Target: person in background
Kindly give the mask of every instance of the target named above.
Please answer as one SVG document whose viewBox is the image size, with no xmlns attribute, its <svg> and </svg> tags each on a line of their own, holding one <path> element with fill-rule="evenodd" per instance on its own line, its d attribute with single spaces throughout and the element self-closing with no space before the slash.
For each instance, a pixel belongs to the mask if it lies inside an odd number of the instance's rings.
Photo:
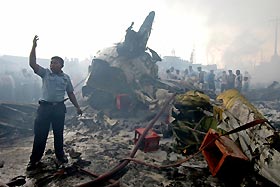
<svg viewBox="0 0 280 187">
<path fill-rule="evenodd" d="M 235 87 L 240 93 L 242 89 L 242 80 L 243 82 L 242 73 L 241 75 L 240 70 L 236 70 L 235 85 Z"/>
<path fill-rule="evenodd" d="M 187 80 L 188 78 L 189 73 L 188 69 L 185 69 L 183 73 L 183 80 Z"/>
<path fill-rule="evenodd" d="M 210 91 L 211 89 L 214 93 L 216 89 L 215 84 L 215 75 L 214 70 L 210 70 L 210 72 L 208 76 L 208 85 Z"/>
<path fill-rule="evenodd" d="M 228 70 L 229 74 L 228 75 L 228 88 L 226 89 L 231 89 L 235 88 L 235 79 L 236 75 L 234 74 L 233 74 L 232 70 Z"/>
<path fill-rule="evenodd" d="M 37 115 L 34 124 L 34 139 L 32 151 L 29 162 L 26 169 L 29 171 L 36 169 L 39 165 L 44 152 L 49 131 L 51 124 L 53 129 L 54 139 L 54 146 L 57 164 L 60 165 L 69 161 L 64 153 L 63 146 L 63 136 L 66 107 L 64 103 L 65 99 L 64 97 L 66 92 L 70 100 L 77 110 L 77 113 L 81 115 L 82 111 L 80 108 L 75 96 L 73 92 L 74 90 L 69 76 L 62 71 L 64 65 L 64 61 L 61 57 L 57 56 L 52 57 L 50 64 L 50 69 L 44 68 L 36 63 L 36 51 L 38 36 L 36 35 L 33 40 L 33 45 L 30 53 L 29 60 L 29 66 L 33 69 L 35 74 L 39 75 L 42 79 L 42 96 L 40 101 L 39 99 L 39 107 L 37 111 Z"/>
<path fill-rule="evenodd" d="M 178 69 L 176 69 L 175 72 L 176 72 L 175 77 L 176 75 L 176 80 L 182 80 L 182 78 L 180 74 L 180 70 Z"/>
<path fill-rule="evenodd" d="M 198 73 L 198 84 L 200 89 L 203 89 L 204 87 L 204 82 L 205 84 L 204 77 L 205 72 L 201 70 L 203 69 L 201 67 L 197 67 Z"/>
<path fill-rule="evenodd" d="M 172 79 L 172 77 L 170 69 L 167 69 L 166 72 L 166 78 L 168 79 Z"/>
<path fill-rule="evenodd" d="M 221 85 L 221 92 L 225 91 L 228 87 L 227 83 L 229 82 L 227 81 L 228 79 L 226 71 L 223 71 L 221 76 L 219 78 Z"/>
<path fill-rule="evenodd" d="M 245 71 L 243 81 L 243 91 L 246 92 L 250 89 L 249 88 L 251 77 L 249 73 L 247 72 L 249 71 Z"/>
<path fill-rule="evenodd" d="M 7 71 L 3 74 L 5 75 L 0 75 L 0 101 L 9 102 L 14 102 L 16 98 L 15 99 L 16 82 L 13 76 L 12 77 L 12 72 L 7 72 Z"/>
<path fill-rule="evenodd" d="M 189 76 L 189 78 L 194 81 L 197 79 L 197 75 L 195 71 L 194 71 L 192 66 L 189 66 L 189 72 L 188 70 Z"/>
</svg>

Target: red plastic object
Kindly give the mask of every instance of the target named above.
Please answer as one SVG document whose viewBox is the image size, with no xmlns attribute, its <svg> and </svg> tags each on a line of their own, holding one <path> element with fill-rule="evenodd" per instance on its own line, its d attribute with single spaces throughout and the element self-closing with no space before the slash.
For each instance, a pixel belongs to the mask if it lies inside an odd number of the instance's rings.
<svg viewBox="0 0 280 187">
<path fill-rule="evenodd" d="M 149 130 L 147 134 L 143 140 L 139 148 L 141 150 L 145 152 L 149 152 L 158 150 L 159 146 L 160 137 L 157 133 L 152 130 Z M 135 130 L 135 133 L 134 144 L 136 144 L 140 137 L 143 133 L 145 129 L 146 128 L 139 128 Z"/>
<path fill-rule="evenodd" d="M 235 143 L 229 138 L 225 136 L 223 136 L 219 137 L 219 135 L 215 130 L 211 129 L 209 129 L 199 149 L 202 150 L 202 154 L 203 154 L 208 164 L 210 171 L 211 172 L 213 176 L 220 175 L 225 175 L 226 173 L 235 172 L 240 172 L 241 168 L 244 168 L 242 167 L 248 163 L 245 163 L 249 160 Z M 216 138 L 215 142 L 213 140 Z"/>
<path fill-rule="evenodd" d="M 129 108 L 130 104 L 130 99 L 128 94 L 118 94 L 116 97 L 116 106 L 118 110 L 127 110 Z"/>
</svg>

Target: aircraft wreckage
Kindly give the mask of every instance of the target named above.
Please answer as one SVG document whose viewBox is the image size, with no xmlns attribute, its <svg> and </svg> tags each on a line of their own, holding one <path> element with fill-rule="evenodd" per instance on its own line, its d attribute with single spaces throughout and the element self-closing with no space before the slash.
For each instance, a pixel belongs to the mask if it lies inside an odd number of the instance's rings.
<svg viewBox="0 0 280 187">
<path fill-rule="evenodd" d="M 82 91 L 83 96 L 86 97 L 90 105 L 97 110 L 102 110 L 112 112 L 124 111 L 131 114 L 135 113 L 138 109 L 147 109 L 156 99 L 156 91 L 160 88 L 167 88 L 168 86 L 160 81 L 158 77 L 158 67 L 156 62 L 161 60 L 158 54 L 153 50 L 146 46 L 150 36 L 155 15 L 153 10 L 146 18 L 140 28 L 137 32 L 132 29 L 134 22 L 127 28 L 124 42 L 119 43 L 115 46 L 107 48 L 98 52 L 92 62 L 85 86 L 83 86 Z"/>
</svg>

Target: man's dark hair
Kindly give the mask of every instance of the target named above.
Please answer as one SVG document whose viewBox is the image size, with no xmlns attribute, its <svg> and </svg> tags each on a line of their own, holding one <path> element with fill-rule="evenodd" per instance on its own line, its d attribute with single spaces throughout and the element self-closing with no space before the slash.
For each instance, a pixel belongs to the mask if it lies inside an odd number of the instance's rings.
<svg viewBox="0 0 280 187">
<path fill-rule="evenodd" d="M 59 62 L 62 66 L 63 68 L 64 64 L 64 61 L 61 57 L 57 56 L 53 56 L 51 59 L 51 60 L 55 59 L 59 60 Z"/>
</svg>

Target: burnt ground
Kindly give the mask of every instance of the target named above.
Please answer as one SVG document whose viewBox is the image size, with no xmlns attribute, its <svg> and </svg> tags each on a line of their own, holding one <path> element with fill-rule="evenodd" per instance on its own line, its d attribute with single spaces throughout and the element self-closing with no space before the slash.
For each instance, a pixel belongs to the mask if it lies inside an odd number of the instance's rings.
<svg viewBox="0 0 280 187">
<path fill-rule="evenodd" d="M 30 172 L 26 172 L 26 166 L 28 162 L 32 147 L 33 139 L 32 131 L 19 130 L 9 134 L 5 138 L 1 138 L 0 165 L 0 180 L 5 183 L 9 182 L 13 178 L 17 176 L 26 176 L 26 184 L 24 186 L 58 186 L 77 186 L 95 179 L 72 166 L 74 165 L 83 169 L 100 175 L 109 171 L 117 165 L 122 159 L 127 158 L 133 149 L 134 145 L 134 133 L 136 128 L 142 127 L 146 127 L 149 121 L 140 118 L 136 119 L 110 119 L 104 115 L 90 109 L 87 109 L 83 116 L 76 116 L 70 107 L 67 114 L 65 133 L 65 150 L 69 159 L 69 163 L 64 166 L 71 169 L 65 174 L 49 178 L 45 176 L 51 176 L 59 170 L 55 164 L 53 146 L 53 136 L 50 131 L 45 154 L 42 160 L 42 165 L 40 169 Z M 189 186 L 198 187 L 204 186 L 206 187 L 235 186 L 225 182 L 218 178 L 212 176 L 205 160 L 201 154 L 182 164 L 181 166 L 161 170 L 139 164 L 131 161 L 118 175 L 113 177 L 120 180 L 120 186 L 127 187 L 185 187 Z M 135 158 L 150 164 L 163 165 L 169 164 L 187 157 L 178 152 L 173 148 L 174 140 L 171 138 L 164 138 L 162 137 L 160 141 L 160 147 L 157 151 L 145 153 L 138 149 Z M 239 186 L 274 186 L 270 183 L 256 176 L 249 172 L 247 176 Z M 105 186 L 110 183 L 106 183 L 99 186 Z M 156 124 L 161 124 L 159 120 Z"/>
</svg>

